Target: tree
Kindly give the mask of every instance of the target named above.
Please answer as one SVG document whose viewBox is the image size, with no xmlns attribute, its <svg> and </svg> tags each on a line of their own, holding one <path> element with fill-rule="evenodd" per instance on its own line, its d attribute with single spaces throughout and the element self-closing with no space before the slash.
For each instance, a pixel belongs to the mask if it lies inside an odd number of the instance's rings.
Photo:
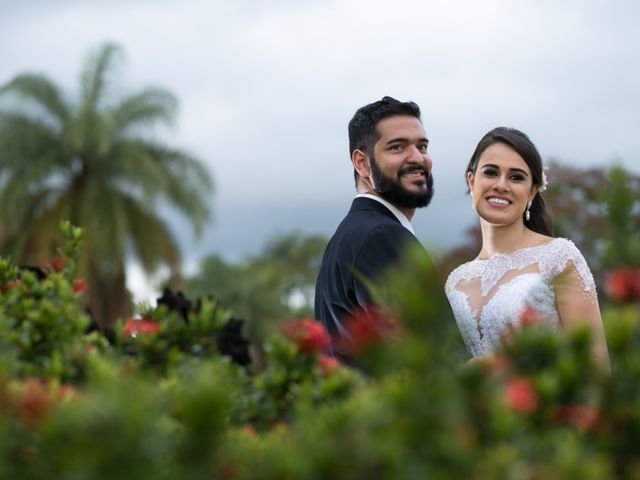
<svg viewBox="0 0 640 480">
<path fill-rule="evenodd" d="M 130 297 L 126 287 L 125 259 L 133 254 L 148 273 L 164 262 L 176 273 L 180 263 L 180 252 L 166 222 L 158 213 L 158 202 L 176 209 L 190 220 L 197 234 L 210 214 L 202 198 L 213 189 L 209 172 L 189 153 L 166 145 L 152 135 L 157 124 L 172 124 L 178 104 L 173 94 L 161 88 L 146 88 L 132 94 L 121 96 L 114 93 L 113 78 L 122 53 L 117 45 L 105 44 L 90 54 L 82 72 L 79 97 L 73 102 L 46 76 L 30 73 L 19 74 L 0 89 L 0 252 L 23 264 L 42 264 L 54 254 L 54 245 L 58 243 L 58 222 L 65 218 L 84 229 L 84 249 L 80 259 L 81 271 L 89 285 L 88 303 L 96 320 L 105 325 L 128 312 Z"/>
<path fill-rule="evenodd" d="M 313 316 L 313 298 L 315 283 L 323 253 L 327 241 L 324 237 L 312 235 L 308 236 L 294 232 L 277 237 L 269 242 L 262 253 L 235 264 L 228 263 L 218 256 L 212 255 L 202 261 L 200 272 L 185 283 L 188 296 L 202 296 L 211 295 L 225 307 L 230 309 L 241 318 L 248 320 L 252 336 L 260 338 L 266 325 L 299 316 Z"/>
<path fill-rule="evenodd" d="M 585 256 L 596 277 L 600 277 L 605 270 L 615 265 L 626 264 L 637 264 L 640 260 L 639 240 L 637 232 L 640 226 L 640 178 L 620 167 L 583 169 L 564 166 L 552 161 L 549 169 L 550 189 L 544 194 L 552 215 L 556 235 L 573 239 Z"/>
</svg>

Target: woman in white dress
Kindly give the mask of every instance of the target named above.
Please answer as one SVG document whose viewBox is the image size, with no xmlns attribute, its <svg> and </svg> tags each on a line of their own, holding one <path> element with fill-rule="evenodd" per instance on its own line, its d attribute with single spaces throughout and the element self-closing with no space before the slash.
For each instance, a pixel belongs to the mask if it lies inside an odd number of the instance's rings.
<svg viewBox="0 0 640 480">
<path fill-rule="evenodd" d="M 477 257 L 454 270 L 447 279 L 445 290 L 467 349 L 474 357 L 489 355 L 501 341 L 502 334 L 512 326 L 518 327 L 523 312 L 529 308 L 534 309 L 539 319 L 554 328 L 571 328 L 577 325 L 585 325 L 592 330 L 594 356 L 600 362 L 608 364 L 608 356 L 594 280 L 583 256 L 569 239 L 553 238 L 552 227 L 541 193 L 547 186 L 540 156 L 536 148 L 525 134 L 515 129 L 500 127 L 490 131 L 481 139 L 467 167 L 466 174 L 473 207 L 479 215 L 482 235 L 482 247 Z"/>
</svg>

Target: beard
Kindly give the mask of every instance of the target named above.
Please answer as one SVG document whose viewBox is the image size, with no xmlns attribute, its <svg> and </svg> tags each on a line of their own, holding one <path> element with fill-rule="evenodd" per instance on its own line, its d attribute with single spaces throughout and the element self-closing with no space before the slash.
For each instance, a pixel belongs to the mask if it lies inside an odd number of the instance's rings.
<svg viewBox="0 0 640 480">
<path fill-rule="evenodd" d="M 371 173 L 376 186 L 375 191 L 382 197 L 398 207 L 409 208 L 419 208 L 426 207 L 430 202 L 433 196 L 433 175 L 422 165 L 408 166 L 399 170 L 396 179 L 383 173 L 380 169 L 373 155 L 371 155 Z M 425 172 L 427 189 L 422 192 L 416 192 L 406 189 L 402 184 L 400 179 L 402 175 L 417 171 Z"/>
</svg>

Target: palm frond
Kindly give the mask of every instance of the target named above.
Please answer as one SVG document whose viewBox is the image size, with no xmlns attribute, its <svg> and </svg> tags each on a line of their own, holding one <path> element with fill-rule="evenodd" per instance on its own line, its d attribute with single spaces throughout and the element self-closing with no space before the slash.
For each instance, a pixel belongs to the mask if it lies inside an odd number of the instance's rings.
<svg viewBox="0 0 640 480">
<path fill-rule="evenodd" d="M 0 170 L 19 168 L 32 164 L 40 158 L 46 158 L 52 165 L 67 166 L 69 162 L 69 157 L 65 151 L 65 147 L 60 138 L 60 133 L 49 124 L 24 112 L 0 112 Z"/>
<path fill-rule="evenodd" d="M 167 91 L 162 89 L 155 88 L 153 89 L 146 89 L 128 97 L 123 100 L 109 112 L 112 116 L 116 125 L 121 133 L 126 135 L 129 128 L 161 122 L 171 125 L 173 121 L 177 110 L 177 101 L 174 95 Z"/>
<path fill-rule="evenodd" d="M 210 214 L 205 199 L 211 195 L 213 190 L 213 183 L 210 172 L 199 162 L 195 158 L 180 150 L 165 147 L 151 141 L 139 139 L 121 142 L 114 152 L 111 167 L 126 184 L 142 190 L 151 201 L 160 197 L 164 198 L 173 206 L 185 214 L 194 221 L 194 226 L 197 234 Z"/>
<path fill-rule="evenodd" d="M 7 216 L 1 220 L 3 226 L 1 250 L 2 254 L 10 256 L 20 263 L 38 264 L 51 255 L 50 247 L 59 236 L 58 220 L 65 217 L 65 209 L 67 205 L 63 202 L 58 202 L 51 206 L 49 200 L 54 194 L 45 188 L 40 189 L 32 189 L 22 195 L 19 202 L 15 204 Z"/>
<path fill-rule="evenodd" d="M 104 92 L 107 82 L 107 75 L 110 69 L 114 67 L 114 63 L 117 59 L 117 55 L 122 53 L 120 47 L 112 43 L 107 43 L 91 53 L 84 67 L 81 79 L 82 90 L 81 93 L 81 111 L 88 112 L 93 112 L 97 111 L 98 104 Z"/>
<path fill-rule="evenodd" d="M 167 225 L 153 211 L 146 208 L 132 197 L 123 196 L 121 199 L 127 212 L 128 230 L 132 247 L 144 270 L 148 273 L 153 272 L 161 262 L 167 263 L 174 270 L 179 267 L 180 257 L 179 248 Z"/>
<path fill-rule="evenodd" d="M 42 108 L 56 120 L 62 124 L 66 122 L 69 117 L 71 108 L 69 104 L 64 100 L 63 96 L 57 86 L 44 76 L 36 74 L 27 73 L 18 75 L 0 88 L 0 95 L 13 93 L 25 100 L 34 102 L 38 106 Z"/>
</svg>

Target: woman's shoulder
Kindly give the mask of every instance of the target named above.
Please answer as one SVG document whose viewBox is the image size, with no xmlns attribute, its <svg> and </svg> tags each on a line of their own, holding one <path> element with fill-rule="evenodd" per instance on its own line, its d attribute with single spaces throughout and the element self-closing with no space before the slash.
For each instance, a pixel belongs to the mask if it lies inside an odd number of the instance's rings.
<svg viewBox="0 0 640 480">
<path fill-rule="evenodd" d="M 545 266 L 544 269 L 553 277 L 565 272 L 570 269 L 576 271 L 579 275 L 586 290 L 593 288 L 594 284 L 593 276 L 583 255 L 573 241 L 569 239 L 559 237 L 553 239 L 548 245 L 548 255 L 544 255 L 542 262 Z"/>
<path fill-rule="evenodd" d="M 462 280 L 468 280 L 477 276 L 481 273 L 481 262 L 475 259 L 460 265 L 453 270 L 451 272 L 447 278 L 445 285 L 445 291 L 449 291 Z"/>
<path fill-rule="evenodd" d="M 572 260 L 584 260 L 583 255 L 573 241 L 569 239 L 561 237 L 557 237 L 551 239 L 546 245 L 549 251 L 555 256 Z"/>
</svg>

